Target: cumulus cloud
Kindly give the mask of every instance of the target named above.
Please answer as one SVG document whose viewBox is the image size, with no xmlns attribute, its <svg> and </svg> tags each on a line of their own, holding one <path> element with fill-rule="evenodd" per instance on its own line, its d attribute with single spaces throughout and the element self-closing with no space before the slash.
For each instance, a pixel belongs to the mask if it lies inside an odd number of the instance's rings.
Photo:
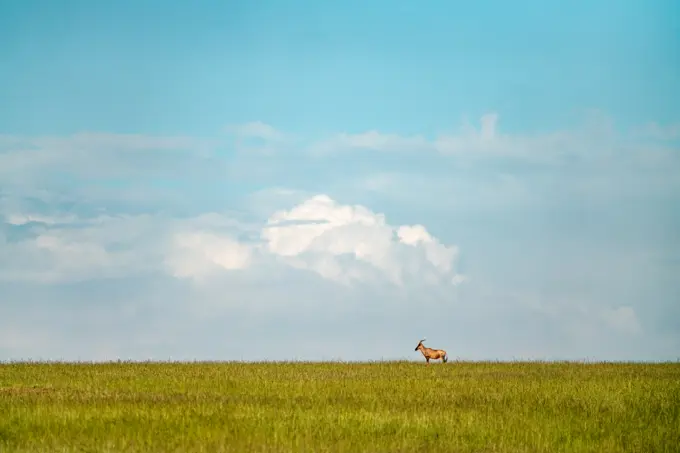
<svg viewBox="0 0 680 453">
<path fill-rule="evenodd" d="M 61 227 L 48 218 L 41 232 L 19 241 L 1 243 L 7 253 L 4 269 L 0 276 L 6 279 L 83 279 L 100 273 L 105 275 L 163 269 L 175 277 L 202 280 L 219 276 L 221 272 L 244 270 L 268 261 L 313 272 L 322 277 L 340 283 L 385 281 L 400 286 L 410 281 L 457 284 L 464 278 L 455 271 L 458 247 L 444 245 L 428 233 L 423 225 L 393 226 L 387 223 L 385 216 L 362 206 L 343 205 L 325 195 L 316 195 L 290 209 L 273 213 L 262 227 L 244 224 L 216 213 L 190 218 L 169 220 L 150 216 L 96 217 Z M 26 216 L 9 216 L 22 226 Z M 144 257 L 148 261 L 135 264 L 135 257 Z M 252 237 L 259 228 L 259 237 Z"/>
<path fill-rule="evenodd" d="M 312 270 L 327 278 L 347 283 L 357 280 L 362 281 L 374 278 L 376 273 L 397 285 L 403 285 L 406 279 L 417 278 L 433 283 L 443 281 L 456 284 L 463 278 L 455 272 L 455 263 L 458 253 L 458 248 L 444 245 L 430 235 L 422 225 L 394 227 L 388 224 L 384 215 L 375 213 L 363 206 L 342 205 L 325 195 L 318 195 L 289 210 L 277 212 L 270 217 L 262 234 L 269 252 L 280 257 L 291 265 Z"/>
</svg>

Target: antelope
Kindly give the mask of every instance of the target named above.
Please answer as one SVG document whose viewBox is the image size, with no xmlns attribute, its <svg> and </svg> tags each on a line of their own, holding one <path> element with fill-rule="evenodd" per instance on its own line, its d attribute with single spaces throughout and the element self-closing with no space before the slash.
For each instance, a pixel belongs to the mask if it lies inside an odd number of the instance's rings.
<svg viewBox="0 0 680 453">
<path fill-rule="evenodd" d="M 442 359 L 442 363 L 446 363 L 448 361 L 448 357 L 446 351 L 441 349 L 434 349 L 423 346 L 423 342 L 426 340 L 422 338 L 415 349 L 415 351 L 420 350 L 426 360 L 428 367 L 431 359 L 436 360 Z"/>
</svg>

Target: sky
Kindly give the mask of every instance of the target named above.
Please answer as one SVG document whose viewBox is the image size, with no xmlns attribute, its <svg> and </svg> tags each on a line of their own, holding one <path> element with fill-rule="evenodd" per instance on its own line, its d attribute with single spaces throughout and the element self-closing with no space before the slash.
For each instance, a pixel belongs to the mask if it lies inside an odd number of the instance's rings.
<svg viewBox="0 0 680 453">
<path fill-rule="evenodd" d="M 680 26 L 680 4 L 670 0 L 577 0 L 564 4 L 536 1 L 383 1 L 117 1 L 0 1 L 0 275 L 0 360 L 422 360 L 414 346 L 424 337 L 428 346 L 447 349 L 451 360 L 597 360 L 674 361 L 680 358 Z"/>
</svg>

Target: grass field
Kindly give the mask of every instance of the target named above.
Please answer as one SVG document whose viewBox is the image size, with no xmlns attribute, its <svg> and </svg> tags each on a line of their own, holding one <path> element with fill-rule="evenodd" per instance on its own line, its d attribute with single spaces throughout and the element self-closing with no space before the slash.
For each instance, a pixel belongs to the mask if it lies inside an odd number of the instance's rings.
<svg viewBox="0 0 680 453">
<path fill-rule="evenodd" d="M 454 363 L 424 367 L 424 363 L 384 362 L 357 364 L 329 363 L 123 363 L 100 364 L 10 363 L 0 365 L 0 451 L 47 451 L 242 452 L 332 451 L 365 452 L 680 452 L 680 364 L 474 363 Z"/>
</svg>

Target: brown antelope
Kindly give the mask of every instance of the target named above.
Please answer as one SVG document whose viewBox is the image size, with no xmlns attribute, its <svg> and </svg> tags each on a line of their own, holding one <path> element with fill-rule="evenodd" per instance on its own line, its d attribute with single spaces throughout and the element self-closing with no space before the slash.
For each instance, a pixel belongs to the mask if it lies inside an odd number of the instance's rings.
<svg viewBox="0 0 680 453">
<path fill-rule="evenodd" d="M 431 359 L 436 360 L 442 359 L 442 363 L 446 363 L 448 361 L 448 357 L 446 351 L 441 349 L 434 349 L 423 346 L 423 342 L 426 340 L 422 338 L 415 349 L 415 351 L 420 350 L 426 360 L 428 367 Z"/>
</svg>

